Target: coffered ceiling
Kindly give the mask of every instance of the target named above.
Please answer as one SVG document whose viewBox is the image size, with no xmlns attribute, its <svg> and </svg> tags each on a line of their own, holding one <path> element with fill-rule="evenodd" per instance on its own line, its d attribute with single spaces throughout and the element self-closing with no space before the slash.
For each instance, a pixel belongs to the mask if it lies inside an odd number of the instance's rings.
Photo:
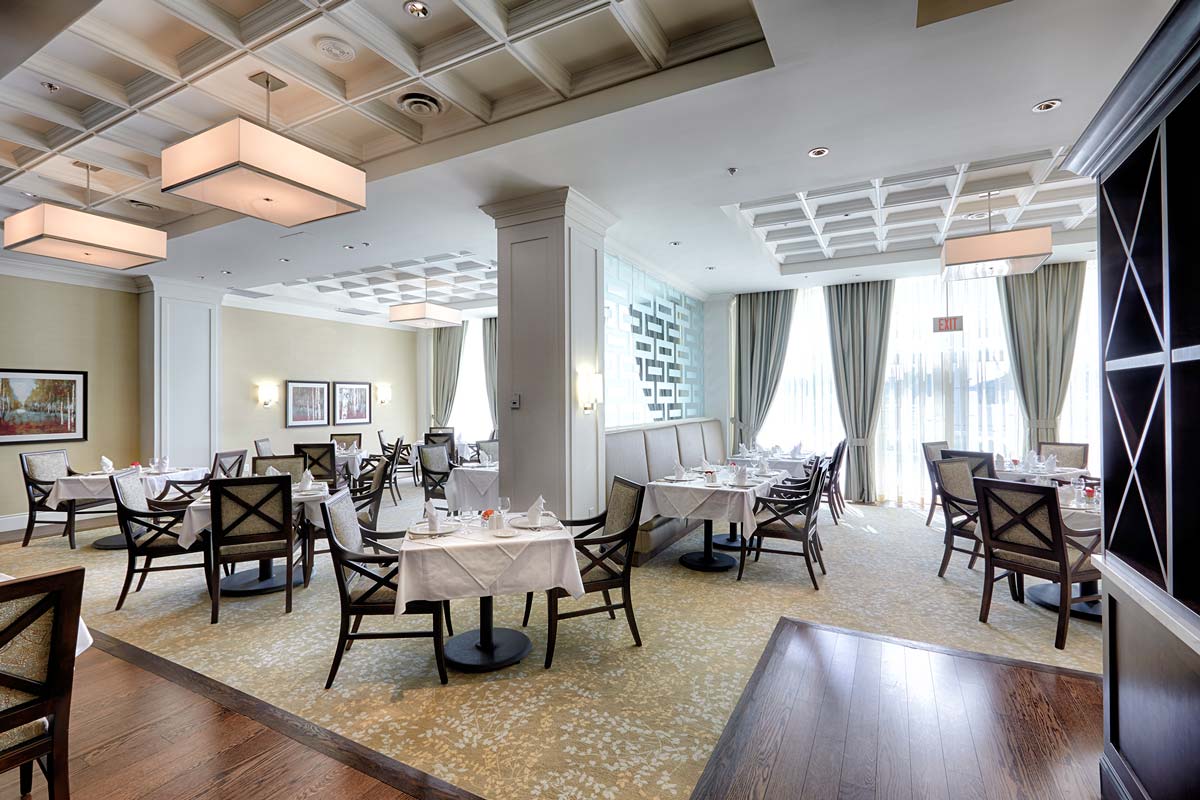
<svg viewBox="0 0 1200 800">
<path fill-rule="evenodd" d="M 160 192 L 159 156 L 163 148 L 237 115 L 260 121 L 267 116 L 267 92 L 248 78 L 265 70 L 288 85 L 271 93 L 270 126 L 349 163 L 358 164 L 500 122 L 763 39 L 750 0 L 424 0 L 429 16 L 413 17 L 398 0 L 104 0 L 0 81 L 0 213 L 24 208 L 40 198 L 77 205 L 88 203 L 82 161 L 101 168 L 92 174 L 92 205 L 103 212 L 160 227 L 210 209 L 202 204 Z"/>
<path fill-rule="evenodd" d="M 1068 147 L 1056 148 L 941 166 L 914 173 L 872 177 L 839 186 L 812 188 L 777 196 L 741 202 L 735 208 L 782 267 L 784 274 L 805 270 L 812 263 L 939 247 L 947 238 L 987 232 L 994 231 L 1048 225 L 1056 232 L 1092 229 L 1095 225 L 1096 196 L 1094 182 L 1060 169 Z"/>
</svg>

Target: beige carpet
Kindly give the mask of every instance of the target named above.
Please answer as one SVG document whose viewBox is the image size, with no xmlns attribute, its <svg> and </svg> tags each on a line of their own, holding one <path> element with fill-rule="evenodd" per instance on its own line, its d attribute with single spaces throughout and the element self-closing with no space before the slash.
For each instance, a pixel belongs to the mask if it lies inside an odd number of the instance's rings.
<svg viewBox="0 0 1200 800">
<path fill-rule="evenodd" d="M 439 685 L 428 640 L 360 642 L 347 654 L 333 690 L 322 689 L 336 638 L 338 600 L 326 557 L 321 557 L 312 587 L 297 591 L 293 614 L 283 615 L 283 594 L 222 601 L 222 623 L 208 625 L 208 605 L 200 571 L 154 574 L 120 613 L 112 611 L 124 573 L 124 553 L 96 551 L 86 545 L 112 530 L 85 532 L 73 553 L 59 537 L 0 548 L 0 571 L 20 576 L 79 563 L 87 567 L 84 619 L 99 630 L 180 663 L 455 784 L 490 798 L 687 798 L 780 615 L 914 640 L 1099 672 L 1101 667 L 1100 625 L 1073 620 L 1065 652 L 1053 649 L 1055 615 L 1036 606 L 1013 603 L 1002 583 L 996 590 L 990 625 L 977 622 L 982 569 L 966 570 L 967 556 L 956 555 L 945 580 L 935 577 L 941 553 L 941 533 L 923 526 L 923 511 L 853 506 L 839 527 L 822 520 L 828 574 L 817 592 L 810 587 L 801 558 L 764 555 L 739 584 L 732 573 L 700 574 L 677 565 L 679 554 L 700 547 L 699 531 L 634 573 L 634 601 L 645 647 L 634 648 L 624 621 L 593 616 L 561 623 L 553 670 L 544 671 L 545 603 L 539 598 L 528 633 L 535 643 L 532 655 L 520 665 L 484 676 L 452 673 L 448 687 Z M 496 624 L 519 628 L 523 597 L 497 598 Z M 465 631 L 477 623 L 477 602 L 464 600 L 453 603 L 456 630 Z M 399 525 L 416 514 L 412 499 L 385 512 L 385 524 Z"/>
</svg>

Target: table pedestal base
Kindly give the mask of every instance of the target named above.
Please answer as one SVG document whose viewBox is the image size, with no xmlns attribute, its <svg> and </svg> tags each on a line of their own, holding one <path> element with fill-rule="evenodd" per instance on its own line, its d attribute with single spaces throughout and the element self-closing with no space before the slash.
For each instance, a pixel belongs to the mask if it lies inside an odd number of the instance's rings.
<svg viewBox="0 0 1200 800">
<path fill-rule="evenodd" d="M 680 557 L 679 563 L 688 568 L 696 571 L 713 572 L 728 571 L 738 564 L 735 559 L 722 553 L 713 553 L 713 524 L 711 520 L 704 520 L 704 551 L 688 553 Z"/>
<path fill-rule="evenodd" d="M 1025 591 L 1027 598 L 1039 605 L 1057 612 L 1060 605 L 1060 592 L 1059 585 L 1047 583 L 1027 587 Z M 1098 622 L 1102 620 L 1102 603 L 1097 600 L 1087 602 L 1073 602 L 1071 609 L 1071 616 Z M 1098 593 L 1098 582 L 1091 581 L 1072 585 L 1072 596 L 1075 598 Z"/>
<path fill-rule="evenodd" d="M 740 538 L 737 533 L 736 524 L 730 524 L 730 529 L 728 535 L 714 536 L 713 541 L 713 547 L 718 550 L 740 552 L 741 547 Z"/>
<path fill-rule="evenodd" d="M 103 550 L 127 550 L 127 544 L 123 534 L 116 534 L 103 537 L 95 540 L 91 545 L 94 549 Z"/>
<path fill-rule="evenodd" d="M 286 575 L 287 569 L 285 564 L 275 565 L 270 561 L 260 562 L 258 570 L 239 573 L 227 576 L 220 581 L 221 594 L 227 596 L 245 596 L 258 595 L 284 591 L 286 587 Z M 293 587 L 303 585 L 303 566 L 297 562 L 294 569 L 292 583 Z"/>
<path fill-rule="evenodd" d="M 519 631 L 503 628 L 495 628 L 493 622 L 494 599 L 488 596 L 480 598 L 480 629 L 453 636 L 445 642 L 444 649 L 447 664 L 463 672 L 484 672 L 497 670 L 520 662 L 532 650 L 531 640 Z"/>
</svg>

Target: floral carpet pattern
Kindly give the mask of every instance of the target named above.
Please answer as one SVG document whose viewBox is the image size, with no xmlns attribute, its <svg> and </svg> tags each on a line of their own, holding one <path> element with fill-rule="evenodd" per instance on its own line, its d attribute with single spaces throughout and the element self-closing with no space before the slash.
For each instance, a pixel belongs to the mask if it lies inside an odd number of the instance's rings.
<svg viewBox="0 0 1200 800">
<path fill-rule="evenodd" d="M 989 625 L 977 622 L 983 563 L 968 571 L 966 556 L 956 554 L 944 580 L 936 576 L 943 546 L 939 523 L 926 529 L 921 510 L 852 506 L 836 528 L 822 510 L 822 534 L 829 573 L 814 592 L 801 559 L 767 554 L 737 582 L 734 573 L 696 573 L 679 566 L 678 555 L 701 547 L 699 530 L 634 572 L 633 599 L 645 647 L 635 648 L 624 620 L 598 615 L 561 622 L 553 669 L 544 671 L 545 602 L 538 598 L 528 631 L 535 649 L 522 664 L 479 676 L 452 672 L 448 686 L 439 685 L 429 640 L 359 641 L 345 657 L 333 689 L 323 690 L 338 627 L 338 597 L 326 556 L 320 556 L 311 587 L 296 590 L 293 614 L 283 614 L 283 594 L 222 600 L 220 625 L 212 626 L 200 571 L 154 573 L 119 613 L 113 611 L 126 564 L 124 553 L 92 549 L 90 542 L 114 529 L 81 532 L 78 551 L 70 551 L 60 536 L 0 547 L 0 571 L 19 576 L 80 564 L 87 568 L 83 615 L 89 626 L 188 667 L 470 791 L 495 800 L 688 797 L 780 615 L 867 632 L 1096 672 L 1101 670 L 1100 625 L 1073 619 L 1065 651 L 1053 649 L 1055 615 L 1043 608 L 1011 601 L 1004 583 L 997 585 Z M 497 625 L 519 628 L 524 597 L 503 597 L 496 600 Z M 462 599 L 453 603 L 454 628 L 461 633 L 477 625 L 478 603 Z M 382 527 L 398 527 L 418 516 L 418 502 L 386 508 Z M 364 630 L 395 623 L 367 618 Z"/>
</svg>

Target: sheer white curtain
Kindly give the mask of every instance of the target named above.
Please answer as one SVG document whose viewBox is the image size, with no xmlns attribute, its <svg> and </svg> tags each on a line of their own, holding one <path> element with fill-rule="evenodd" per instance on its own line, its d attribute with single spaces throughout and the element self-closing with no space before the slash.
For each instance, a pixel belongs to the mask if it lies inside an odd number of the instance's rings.
<svg viewBox="0 0 1200 800">
<path fill-rule="evenodd" d="M 821 288 L 798 290 L 783 373 L 771 407 L 757 440 L 764 447 L 780 446 L 788 451 L 800 442 L 806 450 L 827 453 L 845 436 L 839 412 L 832 368 L 825 302 Z"/>
<path fill-rule="evenodd" d="M 492 428 L 484 371 L 482 333 L 482 325 L 477 322 L 467 326 L 463 344 L 457 388 L 449 423 L 455 430 L 456 439 L 469 443 L 489 438 Z"/>
<path fill-rule="evenodd" d="M 1059 438 L 1064 442 L 1089 442 L 1089 469 L 1093 475 L 1100 475 L 1101 460 L 1100 441 L 1101 415 L 1101 385 L 1099 304 L 1096 262 L 1088 262 L 1071 378 L 1059 423 Z"/>
</svg>

